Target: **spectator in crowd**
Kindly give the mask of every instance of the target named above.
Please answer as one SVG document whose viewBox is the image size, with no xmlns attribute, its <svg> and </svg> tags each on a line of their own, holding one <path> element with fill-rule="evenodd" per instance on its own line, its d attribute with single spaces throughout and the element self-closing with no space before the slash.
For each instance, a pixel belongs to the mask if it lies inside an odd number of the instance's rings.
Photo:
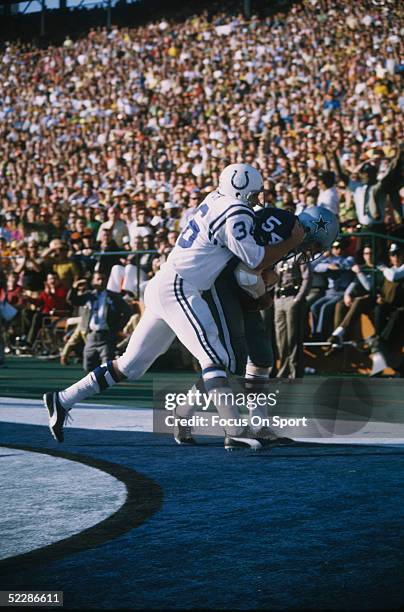
<svg viewBox="0 0 404 612">
<path fill-rule="evenodd" d="M 390 266 L 382 266 L 381 269 L 384 277 L 382 289 L 375 309 L 375 326 L 377 335 L 381 335 L 388 319 L 397 308 L 404 306 L 404 249 L 397 244 L 392 243 L 389 250 Z"/>
<path fill-rule="evenodd" d="M 19 253 L 15 259 L 14 272 L 18 275 L 19 283 L 24 289 L 34 293 L 34 294 L 40 292 L 43 288 L 46 267 L 45 266 L 43 257 L 39 253 L 39 248 L 38 244 L 35 240 L 31 239 L 28 244 L 22 243 L 18 251 Z"/>
<path fill-rule="evenodd" d="M 101 223 L 101 222 L 96 219 L 95 216 L 95 211 L 96 209 L 94 205 L 92 206 L 86 207 L 84 210 L 84 217 L 86 221 L 86 227 L 90 229 L 92 233 L 92 236 L 97 236 L 99 227 L 100 227 Z"/>
<path fill-rule="evenodd" d="M 9 234 L 8 241 L 23 241 L 23 231 L 19 228 L 17 216 L 13 213 L 10 212 L 5 215 L 6 224 L 5 229 Z M 1 233 L 1 228 L 0 231 Z"/>
<path fill-rule="evenodd" d="M 351 267 L 351 271 L 357 276 L 350 284 L 345 291 L 343 299 L 336 304 L 334 320 L 335 329 L 328 340 L 331 344 L 337 347 L 341 346 L 346 333 L 350 325 L 359 319 L 361 314 L 368 314 L 373 321 L 373 311 L 376 304 L 377 294 L 379 293 L 382 282 L 382 272 L 374 262 L 374 256 L 373 251 L 370 245 L 366 245 L 362 251 L 362 255 L 364 263 L 362 265 L 356 264 Z"/>
<path fill-rule="evenodd" d="M 2 269 L 0 272 L 0 367 L 4 366 L 5 349 L 6 345 L 5 340 L 5 333 L 9 338 L 13 333 L 12 324 L 15 325 L 19 307 L 22 305 L 22 288 L 17 285 L 17 275 L 14 273 L 10 273 L 5 277 Z"/>
<path fill-rule="evenodd" d="M 152 260 L 156 257 L 155 248 L 154 239 L 153 235 L 149 235 L 144 237 L 143 242 L 143 247 L 144 251 L 151 251 L 142 255 L 141 256 L 139 262 L 140 267 L 147 277 L 149 277 L 152 269 Z"/>
<path fill-rule="evenodd" d="M 18 284 L 18 273 L 14 272 L 9 272 L 6 276 L 6 281 L 3 287 L 0 286 L 0 301 L 6 301 L 10 304 L 16 308 L 22 307 L 24 302 L 23 294 L 23 290 L 22 286 Z"/>
<path fill-rule="evenodd" d="M 24 294 L 22 286 L 18 284 L 18 275 L 14 272 L 9 272 L 6 276 L 6 280 L 4 286 L 0 286 L 0 305 L 6 303 L 11 305 L 16 311 L 15 316 L 13 316 L 8 326 L 3 317 L 3 326 L 7 332 L 8 342 L 12 342 L 22 330 L 22 325 L 21 316 L 24 310 L 25 304 Z M 0 352 L 0 363 L 1 361 L 1 350 Z M 4 350 L 3 352 L 3 362 L 4 360 Z"/>
<path fill-rule="evenodd" d="M 74 306 L 84 306 L 81 318 L 80 329 L 85 335 L 85 344 L 83 356 L 83 366 L 86 371 L 91 371 L 99 365 L 113 359 L 115 355 L 118 334 L 129 320 L 132 313 L 131 309 L 118 293 L 107 291 L 107 276 L 101 272 L 95 272 L 92 279 L 92 290 L 79 293 L 80 281 L 75 283 L 69 293 L 68 298 L 69 303 Z"/>
<path fill-rule="evenodd" d="M 383 170 L 378 171 L 378 166 L 368 161 L 363 162 L 354 170 L 354 175 L 358 175 L 359 180 L 354 179 L 342 171 L 337 156 L 335 157 L 341 177 L 347 185 L 349 190 L 353 193 L 353 198 L 355 205 L 357 218 L 363 229 L 381 234 L 385 234 L 385 213 L 386 199 L 391 177 L 395 171 L 400 155 L 400 151 L 398 147 L 395 155 L 385 166 Z M 380 259 L 384 251 L 385 245 L 383 240 L 379 237 L 377 241 L 377 255 Z"/>
<path fill-rule="evenodd" d="M 373 361 L 373 367 L 372 374 L 378 374 L 387 366 L 388 360 L 387 356 L 389 347 L 396 345 L 396 341 L 402 342 L 403 337 L 404 309 L 404 249 L 397 244 L 393 243 L 389 250 L 390 266 L 381 266 L 384 278 L 383 282 L 374 312 L 375 330 L 375 335 L 368 339 Z M 398 368 L 400 376 L 404 377 L 404 360 L 402 356 Z"/>
<path fill-rule="evenodd" d="M 150 226 L 148 216 L 145 208 L 138 209 L 136 208 L 134 212 L 136 216 L 135 220 L 131 222 L 128 228 L 129 232 L 131 246 L 133 247 L 136 238 L 144 238 L 147 236 L 152 236 L 153 232 Z"/>
<path fill-rule="evenodd" d="M 311 271 L 311 286 L 307 296 L 306 297 L 306 303 L 309 310 L 310 310 L 313 303 L 318 300 L 325 295 L 327 287 L 327 279 L 326 272 L 319 272 L 314 269 L 320 269 L 317 264 L 323 263 L 329 256 L 331 252 L 326 252 L 310 263 Z"/>
<path fill-rule="evenodd" d="M 60 356 L 60 364 L 64 366 L 68 365 L 71 353 L 74 353 L 82 358 L 86 339 L 87 330 L 83 330 L 82 317 L 84 306 L 74 308 L 76 316 L 68 318 L 66 333 L 64 340 L 64 344 Z M 78 297 L 89 290 L 89 282 L 84 277 L 75 283 Z M 73 325 L 75 326 L 70 334 L 69 326 Z"/>
<path fill-rule="evenodd" d="M 0 237 L 0 258 L 1 264 L 4 269 L 8 269 L 9 267 L 9 259 L 12 253 L 11 252 L 7 239 L 3 236 L 4 237 Z"/>
<path fill-rule="evenodd" d="M 336 303 L 342 299 L 345 291 L 353 279 L 352 267 L 354 264 L 354 260 L 351 256 L 345 257 L 342 255 L 341 242 L 337 241 L 332 244 L 331 254 L 323 259 L 320 263 L 315 263 L 313 270 L 319 273 L 325 273 L 327 277 L 327 289 L 324 296 L 314 302 L 311 307 L 313 323 L 313 327 L 312 331 L 314 336 L 321 339 L 330 335 L 334 311 Z"/>
<path fill-rule="evenodd" d="M 9 242 L 11 238 L 11 234 L 9 229 L 7 227 L 6 221 L 5 217 L 0 217 L 0 240 L 4 241 L 5 243 Z"/>
<path fill-rule="evenodd" d="M 94 243 L 92 230 L 88 227 L 86 227 L 80 237 L 79 244 L 79 248 L 74 253 L 74 258 L 80 270 L 81 277 L 85 278 L 89 278 L 91 277 L 97 262 L 94 252 Z"/>
<path fill-rule="evenodd" d="M 326 207 L 338 217 L 339 215 L 339 195 L 337 190 L 335 186 L 335 176 L 334 172 L 330 171 L 323 171 L 318 174 L 319 180 L 319 194 L 317 200 L 317 205 Z"/>
<path fill-rule="evenodd" d="M 118 248 L 122 248 L 123 244 L 123 239 L 125 236 L 129 236 L 128 228 L 125 222 L 120 219 L 120 210 L 116 205 L 109 207 L 107 212 L 108 220 L 101 224 L 98 230 L 97 241 L 100 242 L 102 233 L 105 228 L 111 230 L 112 240 L 117 244 Z"/>
<path fill-rule="evenodd" d="M 58 274 L 56 272 L 52 272 L 47 275 L 44 288 L 37 298 L 31 296 L 27 298 L 30 303 L 35 305 L 38 308 L 32 312 L 31 324 L 27 336 L 27 344 L 32 347 L 37 337 L 38 332 L 41 327 L 43 319 L 46 315 L 59 316 L 66 315 L 69 309 L 66 299 L 67 293 L 67 289 L 60 281 Z"/>
<path fill-rule="evenodd" d="M 70 238 L 70 234 L 71 234 L 70 230 L 66 228 L 63 216 L 61 213 L 55 212 L 51 219 L 52 228 L 51 229 L 51 238 L 53 239 L 57 238 L 63 242 L 68 242 Z"/>
<path fill-rule="evenodd" d="M 110 228 L 103 228 L 100 233 L 100 241 L 97 246 L 97 250 L 100 254 L 98 256 L 98 262 L 96 263 L 95 270 L 103 275 L 108 279 L 113 266 L 120 263 L 120 258 L 117 252 L 119 252 L 119 247 L 112 237 L 112 232 Z M 107 254 L 111 252 L 111 256 Z"/>
<path fill-rule="evenodd" d="M 189 206 L 183 210 L 180 221 L 179 226 L 181 230 L 185 228 L 190 219 L 193 215 L 197 207 L 203 199 L 201 192 L 199 188 L 195 187 L 189 195 Z"/>
<path fill-rule="evenodd" d="M 22 221 L 22 228 L 24 236 L 27 239 L 35 240 L 38 243 L 43 244 L 47 244 L 48 240 L 48 235 L 44 228 L 44 224 L 40 221 L 39 216 L 39 212 L 35 206 L 31 206 L 23 212 Z"/>
<path fill-rule="evenodd" d="M 42 253 L 44 261 L 57 276 L 60 282 L 68 291 L 73 282 L 79 278 L 80 272 L 78 265 L 69 255 L 69 249 L 67 244 L 59 239 L 55 239 L 50 242 L 49 248 Z"/>
</svg>

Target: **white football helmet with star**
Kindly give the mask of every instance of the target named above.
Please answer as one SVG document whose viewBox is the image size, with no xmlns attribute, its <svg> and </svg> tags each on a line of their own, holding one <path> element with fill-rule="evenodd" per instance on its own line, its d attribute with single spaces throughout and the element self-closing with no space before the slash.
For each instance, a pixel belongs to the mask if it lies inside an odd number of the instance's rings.
<svg viewBox="0 0 404 612">
<path fill-rule="evenodd" d="M 312 255 L 319 254 L 329 250 L 339 234 L 339 224 L 338 219 L 335 214 L 328 209 L 322 206 L 310 206 L 297 216 L 305 231 L 305 237 L 298 250 L 304 253 L 310 246 L 310 251 Z M 315 246 L 316 254 L 313 250 L 313 244 Z"/>
</svg>

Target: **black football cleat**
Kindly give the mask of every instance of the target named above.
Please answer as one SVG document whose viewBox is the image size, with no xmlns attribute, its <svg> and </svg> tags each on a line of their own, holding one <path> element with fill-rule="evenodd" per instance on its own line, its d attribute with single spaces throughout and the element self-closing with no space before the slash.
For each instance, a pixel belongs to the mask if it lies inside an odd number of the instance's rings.
<svg viewBox="0 0 404 612">
<path fill-rule="evenodd" d="M 72 418 L 69 415 L 69 411 L 64 408 L 61 404 L 57 392 L 48 392 L 43 395 L 43 400 L 46 410 L 47 408 L 49 419 L 49 428 L 55 440 L 61 443 L 64 439 L 64 434 L 63 429 L 67 420 Z"/>
<path fill-rule="evenodd" d="M 265 426 L 258 430 L 256 434 L 257 435 L 257 439 L 262 440 L 266 440 L 268 445 L 285 445 L 294 443 L 293 439 L 286 437 L 281 437 L 276 434 L 271 428 Z"/>
<path fill-rule="evenodd" d="M 183 425 L 177 420 L 176 421 L 174 427 L 174 439 L 177 444 L 182 445 L 196 445 L 196 441 L 192 436 L 192 430 L 191 426 L 187 425 Z M 174 414 L 176 419 L 182 418 Z"/>
<path fill-rule="evenodd" d="M 226 434 L 224 441 L 224 446 L 225 450 L 229 451 L 238 450 L 253 450 L 257 451 L 263 449 L 263 445 L 259 439 L 257 438 L 257 434 L 249 427 L 245 427 L 239 435 L 235 436 L 231 436 Z"/>
<path fill-rule="evenodd" d="M 268 427 L 264 427 L 255 432 L 250 427 L 246 427 L 238 436 L 232 436 L 226 435 L 224 443 L 225 449 L 229 451 L 236 450 L 253 450 L 258 451 L 272 448 L 276 446 L 293 443 L 292 439 L 283 437 L 279 437 Z"/>
</svg>

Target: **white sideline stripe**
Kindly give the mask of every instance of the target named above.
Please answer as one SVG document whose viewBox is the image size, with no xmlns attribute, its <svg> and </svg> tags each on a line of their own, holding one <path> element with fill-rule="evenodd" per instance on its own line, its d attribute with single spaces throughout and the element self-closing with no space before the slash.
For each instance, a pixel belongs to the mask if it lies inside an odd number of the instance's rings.
<svg viewBox="0 0 404 612">
<path fill-rule="evenodd" d="M 67 427 L 97 430 L 111 430 L 152 432 L 153 424 L 153 414 L 151 409 L 130 409 L 126 406 L 113 407 L 110 405 L 90 404 L 78 403 L 71 412 L 74 421 Z M 41 400 L 20 400 L 16 398 L 0 398 L 0 422 L 34 425 L 48 425 L 48 415 Z"/>
<path fill-rule="evenodd" d="M 153 432 L 153 411 L 149 409 L 132 409 L 122 406 L 78 403 L 72 412 L 74 420 L 67 428 L 74 428 L 107 431 L 129 431 L 149 433 Z M 277 430 L 278 435 L 290 437 L 297 441 L 314 443 L 331 444 L 404 445 L 404 424 L 378 422 L 364 425 L 363 429 L 350 435 L 340 435 L 336 434 L 332 437 L 313 437 L 313 431 L 307 431 L 307 437 L 293 436 L 293 427 Z M 20 400 L 16 398 L 0 398 L 0 421 L 9 423 L 48 426 L 48 415 L 41 400 Z M 203 428 L 203 435 L 223 436 L 217 429 Z M 319 426 L 327 426 L 327 421 L 320 421 Z M 324 431 L 331 431 L 332 421 L 328 428 Z"/>
</svg>

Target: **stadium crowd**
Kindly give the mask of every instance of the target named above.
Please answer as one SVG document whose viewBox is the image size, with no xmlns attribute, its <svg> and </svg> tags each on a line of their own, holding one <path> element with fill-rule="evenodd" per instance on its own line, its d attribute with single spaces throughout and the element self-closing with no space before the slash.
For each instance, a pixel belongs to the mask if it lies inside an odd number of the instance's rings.
<svg viewBox="0 0 404 612">
<path fill-rule="evenodd" d="M 232 15 L 224 9 L 213 16 L 205 11 L 183 21 L 161 21 L 132 28 L 92 30 L 78 41 L 67 37 L 62 46 L 40 49 L 20 43 L 6 43 L 0 56 L 0 258 L 2 271 L 0 299 L 14 305 L 19 312 L 19 335 L 29 347 L 34 343 L 44 315 L 71 312 L 69 293 L 81 279 L 90 280 L 94 272 L 103 274 L 114 291 L 127 282 L 130 297 L 142 295 L 145 282 L 160 268 L 199 201 L 217 185 L 221 169 L 229 163 L 242 161 L 256 165 L 265 176 L 266 204 L 298 212 L 311 205 L 324 204 L 338 215 L 344 234 L 364 233 L 366 237 L 346 236 L 314 266 L 310 292 L 306 297 L 312 313 L 312 332 L 317 339 L 343 338 L 342 316 L 355 300 L 372 295 L 359 303 L 373 317 L 373 306 L 385 304 L 384 280 L 401 285 L 404 193 L 400 172 L 400 144 L 402 140 L 404 99 L 400 85 L 403 73 L 400 10 L 397 0 L 351 2 L 347 0 L 306 0 L 291 6 L 288 12 L 261 19 Z M 380 277 L 361 284 L 366 263 L 377 268 Z M 403 287 L 394 292 L 392 311 L 403 307 Z M 119 251 L 148 251 L 134 260 Z M 129 284 L 128 261 L 139 265 Z M 376 232 L 379 237 L 372 242 L 368 232 Z M 385 323 L 392 313 L 385 307 Z M 332 325 L 335 308 L 336 330 Z"/>
</svg>

